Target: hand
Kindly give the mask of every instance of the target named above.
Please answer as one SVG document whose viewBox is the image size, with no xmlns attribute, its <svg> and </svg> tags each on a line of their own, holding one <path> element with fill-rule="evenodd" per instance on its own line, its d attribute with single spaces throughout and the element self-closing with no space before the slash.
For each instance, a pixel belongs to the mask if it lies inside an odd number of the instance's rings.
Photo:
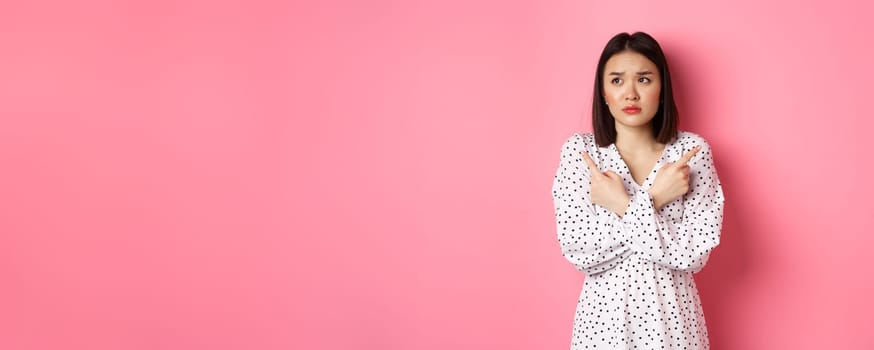
<svg viewBox="0 0 874 350">
<path fill-rule="evenodd" d="M 590 192 L 592 202 L 605 208 L 615 213 L 620 216 L 624 216 L 630 201 L 621 177 L 613 171 L 601 172 L 597 166 L 586 152 L 583 150 L 582 155 L 587 164 L 591 174 L 591 187 Z"/>
<path fill-rule="evenodd" d="M 652 197 L 654 206 L 656 210 L 660 210 L 664 205 L 673 201 L 686 194 L 690 190 L 689 181 L 689 176 L 690 168 L 688 163 L 701 148 L 701 146 L 697 146 L 685 154 L 676 162 L 667 164 L 660 168 L 652 185 L 648 191 Z"/>
</svg>

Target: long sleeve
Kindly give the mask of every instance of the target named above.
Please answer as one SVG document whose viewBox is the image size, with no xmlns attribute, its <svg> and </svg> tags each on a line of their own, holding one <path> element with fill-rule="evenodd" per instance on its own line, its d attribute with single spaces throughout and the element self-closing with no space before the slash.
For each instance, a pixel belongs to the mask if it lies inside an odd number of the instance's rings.
<svg viewBox="0 0 874 350">
<path fill-rule="evenodd" d="M 623 230 L 632 243 L 632 249 L 641 253 L 641 258 L 673 269 L 695 273 L 699 272 L 707 262 L 710 253 L 719 243 L 723 216 L 724 198 L 722 189 L 713 163 L 710 145 L 702 138 L 697 141 L 702 147 L 698 154 L 688 163 L 690 167 L 690 192 L 683 196 L 678 210 L 682 210 L 682 216 L 678 222 L 665 217 L 654 209 L 652 198 L 648 192 L 642 188 L 637 190 L 632 197 L 628 209 L 622 219 Z"/>
<path fill-rule="evenodd" d="M 557 235 L 563 256 L 579 270 L 587 275 L 595 275 L 611 269 L 633 253 L 623 236 L 622 226 L 618 215 L 599 214 L 590 198 L 590 174 L 581 153 L 589 142 L 582 137 L 575 134 L 564 143 L 559 166 L 557 170 L 552 188 L 557 226 Z"/>
</svg>

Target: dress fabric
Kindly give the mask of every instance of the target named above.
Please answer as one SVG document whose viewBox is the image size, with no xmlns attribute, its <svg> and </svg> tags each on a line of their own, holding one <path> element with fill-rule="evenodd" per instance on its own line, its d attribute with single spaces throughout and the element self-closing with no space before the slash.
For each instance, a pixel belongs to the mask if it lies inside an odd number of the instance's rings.
<svg viewBox="0 0 874 350">
<path fill-rule="evenodd" d="M 654 167 L 640 186 L 634 180 L 614 143 L 602 148 L 596 145 L 594 135 L 575 133 L 565 140 L 552 188 L 557 226 L 557 236 L 562 254 L 575 268 L 586 274 L 574 317 L 571 349 L 709 349 L 709 339 L 703 311 L 693 275 L 703 268 L 712 250 L 719 244 L 723 214 L 724 198 L 709 144 L 700 135 L 680 130 L 676 139 L 668 144 Z M 686 194 L 656 211 L 647 189 L 651 187 L 658 171 L 663 165 L 678 161 L 682 155 L 698 145 L 703 146 L 690 161 L 690 189 Z M 622 177 L 631 202 L 622 217 L 590 201 L 590 171 L 581 154 L 587 152 L 602 172 L 611 170 Z"/>
</svg>

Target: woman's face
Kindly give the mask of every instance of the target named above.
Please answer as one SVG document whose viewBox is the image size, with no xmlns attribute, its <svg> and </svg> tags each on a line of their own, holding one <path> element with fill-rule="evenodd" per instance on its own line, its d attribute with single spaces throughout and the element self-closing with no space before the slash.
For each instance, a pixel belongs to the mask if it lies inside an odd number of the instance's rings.
<svg viewBox="0 0 874 350">
<path fill-rule="evenodd" d="M 661 90 L 661 78 L 655 64 L 644 56 L 638 53 L 626 50 L 616 54 L 609 58 L 605 65 L 603 80 L 603 93 L 609 109 L 615 120 L 617 129 L 621 126 L 632 127 L 651 127 L 650 122 L 658 110 Z"/>
</svg>

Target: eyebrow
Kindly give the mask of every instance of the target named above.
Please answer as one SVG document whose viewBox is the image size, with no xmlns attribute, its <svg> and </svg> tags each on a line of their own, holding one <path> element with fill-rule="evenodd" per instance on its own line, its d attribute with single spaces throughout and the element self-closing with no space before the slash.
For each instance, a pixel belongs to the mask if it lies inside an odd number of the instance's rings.
<svg viewBox="0 0 874 350">
<path fill-rule="evenodd" d="M 638 74 L 636 75 L 650 75 L 654 73 L 650 71 L 641 71 L 636 73 Z M 613 75 L 619 76 L 624 75 L 625 72 L 611 72 L 608 75 L 614 76 Z"/>
</svg>

